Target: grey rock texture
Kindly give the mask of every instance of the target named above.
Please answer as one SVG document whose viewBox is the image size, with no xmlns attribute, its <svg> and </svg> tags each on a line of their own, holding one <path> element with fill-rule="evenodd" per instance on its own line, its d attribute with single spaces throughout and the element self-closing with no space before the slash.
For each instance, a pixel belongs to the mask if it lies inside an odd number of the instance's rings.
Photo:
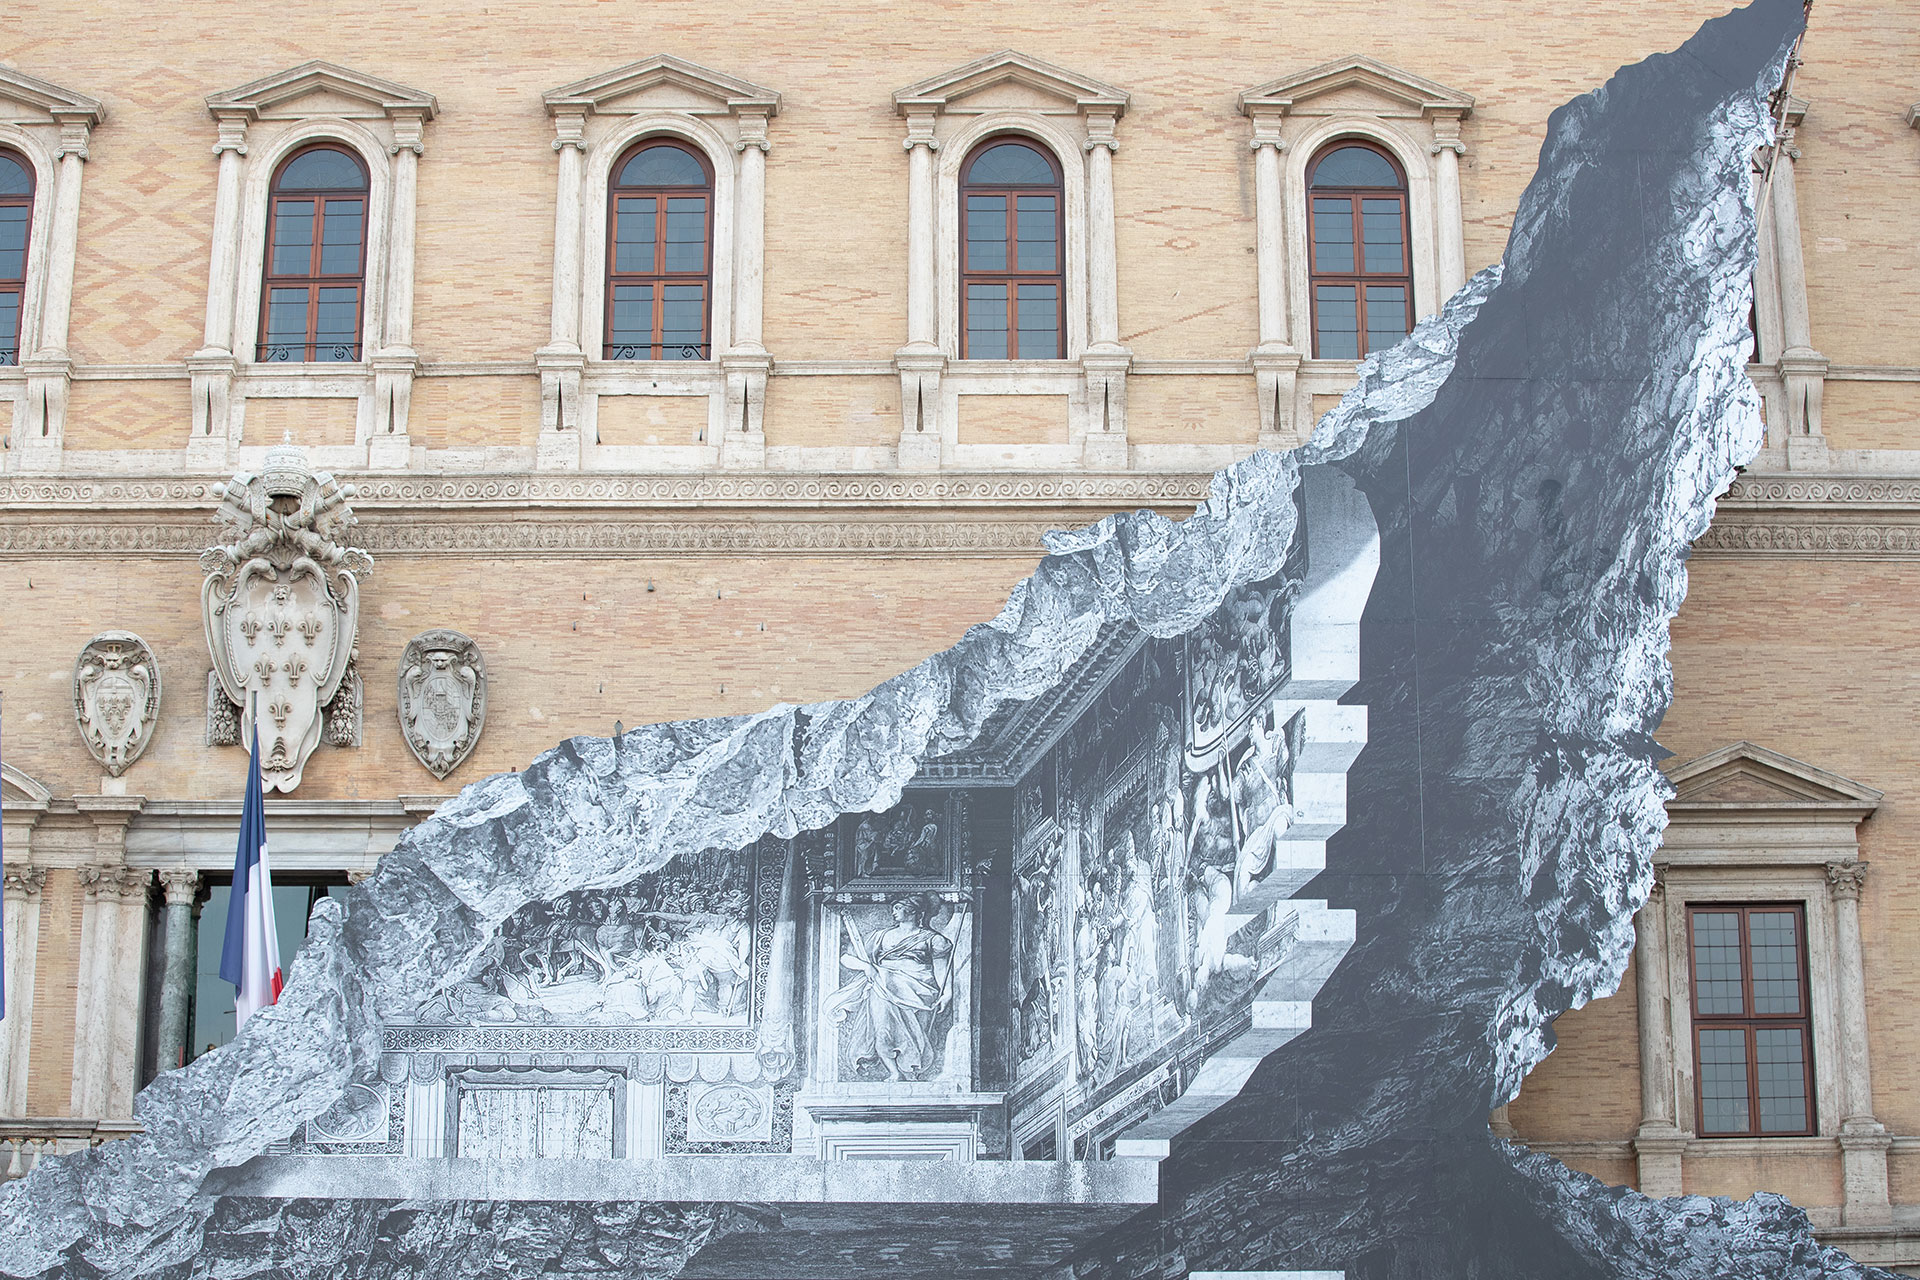
<svg viewBox="0 0 1920 1280">
<path fill-rule="evenodd" d="M 673 858 L 822 826 L 839 813 L 890 806 L 923 759 L 964 746 L 1001 702 L 1043 691 L 1116 619 L 1165 637 L 1193 628 L 1236 586 L 1277 572 L 1295 533 L 1292 497 L 1303 463 L 1338 462 L 1373 502 L 1385 545 L 1362 647 L 1371 744 L 1351 775 L 1350 822 L 1309 894 L 1359 911 L 1359 941 L 1316 1003 L 1315 1029 L 1270 1058 L 1245 1092 L 1173 1147 L 1158 1210 L 1081 1245 L 1074 1275 L 1178 1275 L 1181 1268 L 1329 1267 L 1357 1275 L 1807 1276 L 1865 1274 L 1813 1241 L 1804 1219 L 1777 1200 L 1649 1202 L 1492 1141 L 1484 1118 L 1551 1046 L 1550 1019 L 1618 984 L 1664 817 L 1654 731 L 1670 697 L 1666 630 L 1685 590 L 1684 550 L 1760 434 L 1755 396 L 1743 373 L 1754 232 L 1747 162 L 1769 138 L 1765 104 L 1802 17 L 1794 0 L 1763 0 L 1557 112 L 1501 268 L 1483 273 L 1407 342 L 1378 358 L 1304 451 L 1258 455 L 1220 475 L 1207 502 L 1184 523 L 1136 512 L 1050 539 L 1050 554 L 999 614 L 953 647 L 857 699 L 563 742 L 522 772 L 478 782 L 414 830 L 339 910 L 322 903 L 283 998 L 224 1049 L 156 1080 L 136 1103 L 146 1134 L 42 1166 L 0 1192 L 0 1273 L 87 1275 L 670 1275 L 709 1240 L 754 1228 L 802 1256 L 806 1225 L 724 1206 L 507 1205 L 217 1199 L 200 1193 L 207 1174 L 257 1155 L 375 1071 L 380 1032 L 465 971 L 499 923 L 528 901 L 621 882 Z M 906 1248 L 894 1273 L 924 1274 Z"/>
</svg>

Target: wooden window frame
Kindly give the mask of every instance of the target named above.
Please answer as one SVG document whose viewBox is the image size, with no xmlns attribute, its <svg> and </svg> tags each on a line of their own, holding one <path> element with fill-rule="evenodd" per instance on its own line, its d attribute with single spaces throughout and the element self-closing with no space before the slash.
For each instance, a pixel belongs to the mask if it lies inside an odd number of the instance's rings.
<svg viewBox="0 0 1920 1280">
<path fill-rule="evenodd" d="M 1066 319 L 1066 271 L 1065 176 L 1057 156 L 1044 144 L 1021 134 L 995 134 L 972 146 L 960 166 L 957 201 L 959 342 L 960 359 L 974 359 L 969 350 L 969 297 L 971 285 L 1001 285 L 1007 289 L 1008 355 L 984 359 L 1065 359 L 1067 346 Z M 970 268 L 968 256 L 969 197 L 976 195 L 999 196 L 1007 199 L 1007 268 L 995 271 L 975 271 Z M 1017 196 L 1051 193 L 1055 203 L 1055 268 L 1049 271 L 1024 270 L 1011 265 L 1018 262 Z M 1022 186 L 975 184 L 969 180 L 973 164 L 989 149 L 1004 144 L 1017 144 L 1037 153 L 1046 161 L 1054 177 L 1051 186 Z M 1050 355 L 1031 355 L 1019 349 L 1018 285 L 1051 283 L 1055 286 L 1056 304 L 1054 330 L 1056 342 Z"/>
<path fill-rule="evenodd" d="M 262 363 L 288 363 L 271 353 L 290 348 L 295 344 L 268 341 L 274 289 L 302 287 L 308 291 L 305 339 L 301 345 L 304 363 L 316 362 L 319 348 L 346 348 L 347 358 L 325 363 L 354 363 L 363 360 L 365 313 L 367 297 L 366 267 L 372 220 L 372 178 L 362 157 L 348 144 L 322 139 L 296 148 L 279 162 L 268 185 L 266 235 L 255 359 Z M 321 274 L 320 259 L 324 246 L 325 204 L 329 197 L 342 198 L 351 193 L 345 188 L 316 189 L 282 188 L 281 179 L 288 168 L 303 156 L 325 149 L 346 156 L 362 176 L 359 254 L 353 274 Z M 275 274 L 277 218 L 282 201 L 312 200 L 314 204 L 314 221 L 308 273 L 300 276 Z M 350 343 L 320 342 L 317 333 L 317 311 L 320 289 L 350 287 L 356 290 L 353 337 Z"/>
<path fill-rule="evenodd" d="M 1405 169 L 1387 148 L 1365 137 L 1341 137 L 1325 142 L 1310 159 L 1305 170 L 1309 323 L 1314 358 L 1322 358 L 1318 320 L 1318 291 L 1321 284 L 1353 286 L 1355 292 L 1356 316 L 1356 359 L 1364 359 L 1369 353 L 1366 301 L 1366 286 L 1400 284 L 1405 290 L 1405 332 L 1411 333 L 1415 320 L 1410 183 Z M 1391 197 L 1399 201 L 1401 220 L 1402 273 L 1366 272 L 1361 199 Z M 1347 273 L 1322 272 L 1318 267 L 1315 200 L 1322 197 L 1349 200 L 1354 238 L 1355 271 Z M 1355 146 L 1376 153 L 1388 163 L 1399 182 L 1396 188 L 1372 187 L 1315 187 L 1314 175 L 1319 165 L 1333 152 Z"/>
<path fill-rule="evenodd" d="M 603 304 L 602 359 L 624 361 L 672 358 L 678 361 L 711 360 L 713 349 L 712 334 L 714 309 L 713 274 L 717 182 L 713 166 L 701 147 L 675 135 L 654 135 L 637 140 L 622 151 L 609 170 L 606 225 L 606 274 Z M 700 339 L 691 356 L 668 357 L 661 354 L 670 345 L 657 340 L 644 346 L 613 342 L 616 289 L 621 286 L 647 285 L 654 287 L 651 332 L 657 339 L 663 334 L 665 286 L 698 282 L 703 285 Z M 705 198 L 704 262 L 700 273 L 666 271 L 664 261 L 668 197 L 700 193 Z M 618 271 L 619 199 L 651 196 L 658 201 L 655 213 L 655 271 L 643 273 Z M 643 152 L 660 146 L 676 149 L 696 161 L 705 179 L 704 186 L 620 186 L 620 173 Z M 685 344 L 676 344 L 684 352 Z"/>
<path fill-rule="evenodd" d="M 17 366 L 20 362 L 26 315 L 26 282 L 29 271 L 33 244 L 33 216 L 38 187 L 38 176 L 30 158 L 11 148 L 0 148 L 0 154 L 14 161 L 27 174 L 28 190 L 24 196 L 0 195 L 0 207 L 17 207 L 26 209 L 26 233 L 22 247 L 21 272 L 17 279 L 0 279 L 0 294 L 12 294 L 16 299 L 14 331 L 11 335 L 0 334 L 0 367 Z"/>
<path fill-rule="evenodd" d="M 1812 988 L 1809 959 L 1807 909 L 1803 901 L 1790 900 L 1769 902 L 1688 902 L 1685 907 L 1687 959 L 1690 994 L 1690 1030 L 1693 1057 L 1695 1131 L 1700 1138 L 1710 1140 L 1815 1136 L 1818 1130 L 1817 1099 L 1812 1024 Z M 1753 1032 L 1764 1027 L 1796 1027 L 1802 1032 L 1805 1127 L 1797 1130 L 1765 1130 L 1760 1127 L 1759 1078 Z M 1753 912 L 1791 912 L 1795 922 L 1800 1012 L 1796 1015 L 1762 1015 L 1754 1012 L 1750 917 Z M 1740 1132 L 1707 1132 L 1704 1121 L 1704 1072 L 1701 1065 L 1700 1031 L 1714 1028 L 1743 1030 L 1746 1034 L 1746 1074 L 1748 1097 L 1748 1129 Z M 1703 1014 L 1700 1010 L 1700 984 L 1696 966 L 1695 919 L 1701 913 L 1738 913 L 1739 921 L 1743 1013 L 1737 1014 Z"/>
</svg>

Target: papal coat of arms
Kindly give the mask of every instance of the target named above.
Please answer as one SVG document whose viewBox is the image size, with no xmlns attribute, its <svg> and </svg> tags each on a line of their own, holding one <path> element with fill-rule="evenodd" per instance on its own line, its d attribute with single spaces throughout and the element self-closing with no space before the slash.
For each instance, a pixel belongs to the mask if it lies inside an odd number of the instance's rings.
<svg viewBox="0 0 1920 1280">
<path fill-rule="evenodd" d="M 137 759 L 151 738 L 157 716 L 161 690 L 158 666 L 150 649 L 138 635 L 123 631 L 108 631 L 95 636 L 76 658 L 73 687 L 76 722 L 88 749 L 112 776 L 118 777 Z"/>
<path fill-rule="evenodd" d="M 358 582 L 373 569 L 370 556 L 342 541 L 354 520 L 348 501 L 353 492 L 327 473 L 313 471 L 299 447 L 286 445 L 270 448 L 259 475 L 240 474 L 227 484 L 216 519 L 226 527 L 224 540 L 202 553 L 204 624 L 219 695 L 239 709 L 239 740 L 244 746 L 258 730 L 264 787 L 291 793 L 331 717 L 353 711 L 333 705 L 343 693 L 351 703 L 349 666 L 355 655 L 359 606 Z"/>
<path fill-rule="evenodd" d="M 444 778 L 463 762 L 474 748 L 482 728 L 486 709 L 486 671 L 478 645 L 466 635 L 448 628 L 424 632 L 408 642 L 402 654 L 398 686 L 398 711 L 405 740 L 420 762 L 438 778 Z"/>
</svg>

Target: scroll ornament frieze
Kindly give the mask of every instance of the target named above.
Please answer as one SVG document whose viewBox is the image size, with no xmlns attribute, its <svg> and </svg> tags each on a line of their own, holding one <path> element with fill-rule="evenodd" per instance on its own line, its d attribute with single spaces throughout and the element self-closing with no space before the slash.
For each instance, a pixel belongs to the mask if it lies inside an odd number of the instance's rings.
<svg viewBox="0 0 1920 1280">
<path fill-rule="evenodd" d="M 323 735 L 332 745 L 358 745 L 361 685 L 353 671 L 359 612 L 359 581 L 373 570 L 369 554 L 344 542 L 354 518 L 349 502 L 354 490 L 308 464 L 303 450 L 289 444 L 270 448 L 259 474 L 238 474 L 226 485 L 216 517 L 225 534 L 201 555 L 203 620 L 213 668 L 208 711 L 208 742 L 250 743 L 257 728 L 262 754 L 262 781 L 265 789 L 292 792 Z"/>
<path fill-rule="evenodd" d="M 404 739 L 412 752 L 435 777 L 444 779 L 471 755 L 482 730 L 486 709 L 486 667 L 479 647 L 470 637 L 452 629 L 434 629 L 413 637 L 404 648 L 400 665 L 397 707 Z"/>
<path fill-rule="evenodd" d="M 111 776 L 118 777 L 141 755 L 151 738 L 157 718 L 161 692 L 159 668 L 152 651 L 138 635 L 124 631 L 106 631 L 89 640 L 76 659 L 72 687 L 76 723 L 87 748 Z"/>
</svg>

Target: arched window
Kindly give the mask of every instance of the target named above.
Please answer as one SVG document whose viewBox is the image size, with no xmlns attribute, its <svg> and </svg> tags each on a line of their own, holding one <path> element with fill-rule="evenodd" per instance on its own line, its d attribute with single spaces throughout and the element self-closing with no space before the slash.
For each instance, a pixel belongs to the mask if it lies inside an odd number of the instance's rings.
<svg viewBox="0 0 1920 1280">
<path fill-rule="evenodd" d="M 34 192 L 33 170 L 21 156 L 0 150 L 0 365 L 18 365 L 29 233 Z"/>
<path fill-rule="evenodd" d="M 257 359 L 272 362 L 302 361 L 339 362 L 360 360 L 369 175 L 359 159 L 342 147 L 323 144 L 298 151 L 281 165 L 270 187 L 265 295 Z"/>
<path fill-rule="evenodd" d="M 702 360 L 710 357 L 713 196 L 714 179 L 705 159 L 691 147 L 670 139 L 654 138 L 640 142 L 614 166 L 610 192 L 608 271 L 604 357 L 613 360 Z"/>
<path fill-rule="evenodd" d="M 1063 178 L 1056 161 L 1045 149 L 1023 140 L 1002 137 L 984 141 L 970 154 L 961 170 L 961 356 L 968 359 L 1065 358 Z"/>
<path fill-rule="evenodd" d="M 1309 168 L 1311 298 L 1315 356 L 1325 359 L 1355 359 L 1398 343 L 1412 328 L 1413 293 L 1410 264 L 1407 183 L 1397 164 L 1382 149 L 1367 143 L 1344 139 L 1327 146 Z"/>
</svg>

